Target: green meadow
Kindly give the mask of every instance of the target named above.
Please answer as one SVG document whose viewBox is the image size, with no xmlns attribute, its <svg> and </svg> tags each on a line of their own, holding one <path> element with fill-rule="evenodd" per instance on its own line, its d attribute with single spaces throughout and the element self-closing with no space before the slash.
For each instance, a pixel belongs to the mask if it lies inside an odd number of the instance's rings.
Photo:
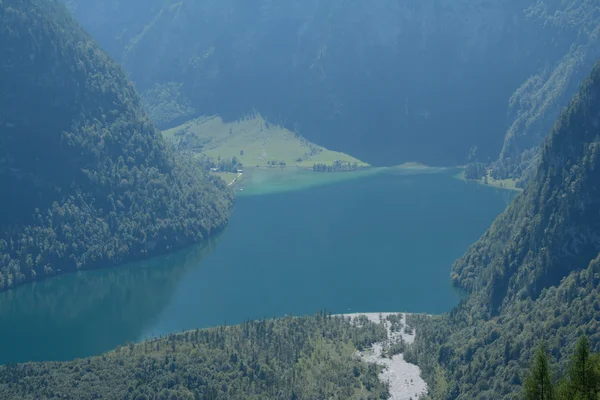
<svg viewBox="0 0 600 400">
<path fill-rule="evenodd" d="M 316 163 L 331 165 L 337 160 L 356 164 L 362 168 L 370 165 L 346 154 L 330 150 L 312 143 L 281 126 L 267 122 L 258 113 L 240 120 L 227 122 L 218 116 L 207 116 L 194 119 L 174 128 L 163 131 L 165 137 L 175 142 L 178 146 L 218 159 L 229 159 L 236 157 L 246 167 L 302 167 L 311 168 Z"/>
</svg>

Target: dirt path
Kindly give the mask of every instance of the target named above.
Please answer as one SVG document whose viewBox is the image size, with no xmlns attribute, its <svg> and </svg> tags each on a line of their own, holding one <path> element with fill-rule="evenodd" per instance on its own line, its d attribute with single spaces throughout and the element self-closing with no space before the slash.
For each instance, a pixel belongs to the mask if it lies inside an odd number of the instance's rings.
<svg viewBox="0 0 600 400">
<path fill-rule="evenodd" d="M 231 186 L 236 183 L 236 181 L 244 174 L 242 173 L 238 173 L 236 177 L 227 185 L 230 186 Z"/>
<path fill-rule="evenodd" d="M 364 315 L 372 321 L 376 323 L 383 323 L 388 331 L 388 343 L 375 343 L 370 350 L 357 353 L 364 361 L 379 364 L 385 367 L 380 376 L 380 380 L 389 382 L 390 388 L 391 400 L 415 400 L 427 393 L 427 385 L 421 377 L 421 372 L 419 367 L 405 361 L 402 354 L 395 355 L 391 358 L 381 356 L 385 345 L 389 344 L 393 344 L 403 340 L 408 344 L 414 342 L 415 336 L 414 330 L 407 334 L 405 322 L 406 322 L 406 314 L 402 314 L 402 322 L 404 326 L 400 331 L 393 332 L 390 322 L 386 320 L 387 316 L 394 313 L 363 313 L 359 314 L 348 314 L 344 315 L 354 318 L 360 315 Z"/>
<path fill-rule="evenodd" d="M 270 138 L 269 134 L 265 132 L 265 139 L 261 145 L 261 156 L 258 158 L 261 160 L 266 161 L 267 156 L 266 147 L 267 143 L 270 139 Z"/>
</svg>

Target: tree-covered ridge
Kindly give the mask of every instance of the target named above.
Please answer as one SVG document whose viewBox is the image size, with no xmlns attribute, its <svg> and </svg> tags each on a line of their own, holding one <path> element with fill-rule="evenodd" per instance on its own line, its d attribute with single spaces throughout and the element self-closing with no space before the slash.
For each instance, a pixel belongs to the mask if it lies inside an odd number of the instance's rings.
<svg viewBox="0 0 600 400">
<path fill-rule="evenodd" d="M 568 273 L 585 265 L 600 251 L 600 160 L 600 64 L 597 64 L 567 109 L 563 111 L 543 147 L 540 162 L 533 181 L 525 190 L 494 223 L 490 229 L 453 267 L 453 280 L 460 286 L 471 291 L 483 289 L 487 294 L 493 311 L 497 311 L 506 300 L 528 297 L 536 297 L 546 287 L 558 284 Z"/>
<path fill-rule="evenodd" d="M 0 3 L 0 163 L 0 185 L 10 195 L 2 197 L 0 211 L 0 290 L 19 283 L 78 269 L 110 265 L 171 250 L 202 240 L 225 225 L 232 195 L 221 181 L 203 174 L 193 160 L 174 155 L 141 109 L 138 95 L 124 74 L 77 24 L 62 4 L 54 0 L 7 0 Z"/>
<path fill-rule="evenodd" d="M 321 313 L 313 317 L 288 318 L 247 322 L 240 325 L 192 331 L 122 347 L 101 356 L 67 362 L 30 363 L 0 367 L 0 397 L 15 399 L 61 398 L 68 399 L 85 398 L 156 399 L 377 399 L 389 397 L 387 386 L 378 380 L 379 367 L 362 362 L 355 354 L 356 350 L 386 338 L 385 327 L 371 322 L 365 317 L 352 320 Z"/>
<path fill-rule="evenodd" d="M 569 357 L 580 334 L 587 334 L 594 351 L 600 351 L 600 257 L 596 257 L 590 264 L 588 268 L 578 272 L 573 272 L 558 285 L 543 290 L 537 299 L 514 300 L 505 307 L 500 314 L 492 318 L 486 318 L 486 299 L 476 294 L 450 314 L 428 319 L 422 318 L 417 324 L 417 343 L 406 356 L 409 361 L 417 363 L 422 369 L 424 378 L 432 387 L 433 399 L 454 399 L 501 398 L 522 400 L 521 391 L 529 364 L 539 340 L 546 340 L 557 373 L 566 371 Z"/>
<path fill-rule="evenodd" d="M 491 398 L 522 399 L 521 388 L 524 382 L 529 361 L 538 342 L 544 339 L 560 371 L 565 371 L 567 362 L 580 333 L 588 334 L 593 351 L 600 350 L 600 199 L 600 63 L 598 63 L 569 106 L 562 113 L 544 144 L 540 161 L 533 180 L 475 245 L 455 264 L 452 275 L 455 283 L 468 291 L 468 295 L 450 315 L 419 321 L 416 345 L 407 356 L 422 367 L 426 379 L 432 386 L 435 399 L 487 399 Z"/>
</svg>

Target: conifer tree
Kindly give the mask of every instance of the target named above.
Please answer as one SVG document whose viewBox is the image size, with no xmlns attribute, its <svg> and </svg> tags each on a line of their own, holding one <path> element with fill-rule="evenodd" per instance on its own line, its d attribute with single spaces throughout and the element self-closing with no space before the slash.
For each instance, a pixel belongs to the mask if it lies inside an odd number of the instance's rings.
<svg viewBox="0 0 600 400">
<path fill-rule="evenodd" d="M 591 354 L 589 340 L 585 334 L 578 341 L 571 361 L 571 365 L 568 372 L 567 394 L 569 398 L 582 399 L 589 400 L 596 399 L 600 391 L 600 378 L 597 366 L 596 357 Z"/>
<path fill-rule="evenodd" d="M 551 373 L 548 358 L 548 352 L 546 343 L 542 341 L 536 351 L 533 363 L 525 382 L 524 391 L 524 396 L 526 400 L 554 400 L 554 391 Z"/>
</svg>

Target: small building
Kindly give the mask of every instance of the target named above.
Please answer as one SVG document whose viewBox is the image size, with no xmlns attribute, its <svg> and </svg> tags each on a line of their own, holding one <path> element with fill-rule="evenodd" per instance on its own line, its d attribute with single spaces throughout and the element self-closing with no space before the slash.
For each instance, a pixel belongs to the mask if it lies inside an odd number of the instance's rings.
<svg viewBox="0 0 600 400">
<path fill-rule="evenodd" d="M 213 172 L 218 172 L 219 170 L 219 168 L 211 168 L 210 171 Z"/>
<path fill-rule="evenodd" d="M 243 170 L 241 169 L 237 169 L 237 173 L 243 173 Z"/>
</svg>

